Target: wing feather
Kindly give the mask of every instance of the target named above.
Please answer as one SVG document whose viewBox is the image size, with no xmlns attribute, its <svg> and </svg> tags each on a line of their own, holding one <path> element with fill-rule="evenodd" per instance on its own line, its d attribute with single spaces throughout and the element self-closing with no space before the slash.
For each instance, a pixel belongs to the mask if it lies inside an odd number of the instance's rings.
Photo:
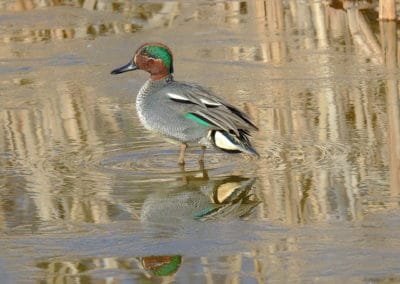
<svg viewBox="0 0 400 284">
<path fill-rule="evenodd" d="M 183 114 L 192 113 L 204 119 L 217 128 L 219 128 L 228 132 L 233 132 L 237 135 L 239 135 L 239 129 L 245 131 L 254 130 L 258 130 L 258 129 L 246 114 L 228 103 L 223 99 L 216 96 L 209 90 L 199 85 L 185 83 L 173 81 L 168 85 L 169 89 L 166 95 L 169 99 L 175 103 L 177 108 L 180 108 Z"/>
</svg>

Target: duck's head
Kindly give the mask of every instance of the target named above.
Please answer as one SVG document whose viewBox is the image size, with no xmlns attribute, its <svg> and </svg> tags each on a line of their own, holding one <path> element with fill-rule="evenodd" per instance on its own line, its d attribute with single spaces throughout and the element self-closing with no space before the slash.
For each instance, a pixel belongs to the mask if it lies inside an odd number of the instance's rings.
<svg viewBox="0 0 400 284">
<path fill-rule="evenodd" d="M 158 80 L 172 73 L 173 73 L 173 59 L 172 54 L 169 48 L 165 45 L 161 43 L 146 43 L 138 48 L 135 53 L 131 61 L 127 64 L 112 71 L 111 74 L 118 74 L 126 72 L 140 69 L 146 71 L 150 73 L 153 80 Z"/>
</svg>

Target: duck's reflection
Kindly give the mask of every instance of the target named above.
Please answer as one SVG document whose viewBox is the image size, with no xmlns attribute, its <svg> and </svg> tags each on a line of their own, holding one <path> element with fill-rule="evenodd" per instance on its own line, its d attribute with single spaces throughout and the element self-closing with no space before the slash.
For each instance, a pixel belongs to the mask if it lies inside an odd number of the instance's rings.
<svg viewBox="0 0 400 284">
<path fill-rule="evenodd" d="M 239 176 L 233 176 L 218 178 L 209 178 L 205 170 L 200 177 L 195 177 L 196 173 L 184 172 L 184 184 L 178 188 L 171 190 L 162 187 L 147 196 L 141 209 L 140 220 L 145 223 L 168 225 L 175 224 L 180 221 L 190 221 L 195 223 L 199 221 L 218 220 L 229 218 L 245 218 L 250 216 L 254 209 L 260 202 L 256 195 L 252 192 L 256 179 Z M 66 281 L 78 275 L 83 279 L 90 281 L 97 278 L 99 272 L 116 271 L 135 279 L 155 279 L 160 278 L 174 280 L 179 269 L 184 262 L 184 257 L 179 254 L 157 254 L 157 250 L 148 253 L 150 255 L 125 257 L 86 258 L 77 260 L 59 260 L 39 262 L 36 266 L 46 271 L 47 283 L 59 283 L 59 281 Z"/>
<path fill-rule="evenodd" d="M 256 179 L 237 176 L 231 176 L 219 179 L 210 180 L 204 177 L 200 178 L 186 177 L 187 184 L 173 191 L 158 191 L 149 195 L 143 204 L 140 217 L 143 222 L 166 223 L 175 222 L 181 220 L 212 220 L 224 218 L 244 218 L 249 216 L 253 210 L 260 202 L 258 198 L 251 192 Z"/>
</svg>

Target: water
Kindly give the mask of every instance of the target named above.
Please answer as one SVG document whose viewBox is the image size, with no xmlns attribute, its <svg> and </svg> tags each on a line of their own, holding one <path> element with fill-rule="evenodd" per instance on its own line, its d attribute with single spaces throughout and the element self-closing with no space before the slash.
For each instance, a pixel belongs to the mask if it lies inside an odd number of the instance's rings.
<svg viewBox="0 0 400 284">
<path fill-rule="evenodd" d="M 400 283 L 400 189 L 400 139 L 397 52 L 397 29 L 394 23 L 376 21 L 375 5 L 361 2 L 335 7 L 324 2 L 290 1 L 25 1 L 0 1 L 0 247 L 0 275 L 2 283 L 335 283 Z M 204 167 L 196 161 L 201 149 L 189 148 L 185 168 L 177 166 L 178 147 L 144 130 L 135 114 L 134 97 L 148 75 L 141 71 L 111 77 L 109 71 L 127 62 L 140 44 L 150 41 L 160 41 L 168 44 L 174 52 L 175 79 L 192 81 L 211 87 L 214 91 L 250 114 L 261 130 L 252 137 L 261 159 L 207 150 Z"/>
</svg>

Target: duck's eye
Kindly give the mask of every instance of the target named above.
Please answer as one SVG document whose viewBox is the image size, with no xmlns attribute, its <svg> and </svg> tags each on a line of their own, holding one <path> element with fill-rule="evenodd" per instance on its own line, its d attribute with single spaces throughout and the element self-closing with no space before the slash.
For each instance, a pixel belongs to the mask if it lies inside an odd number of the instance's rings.
<svg viewBox="0 0 400 284">
<path fill-rule="evenodd" d="M 141 55 L 146 57 L 149 58 L 158 59 L 158 57 L 151 53 L 147 51 L 145 51 L 141 53 Z"/>
<path fill-rule="evenodd" d="M 147 50 L 142 50 L 142 52 L 140 54 L 144 56 L 149 56 L 149 54 Z"/>
</svg>

